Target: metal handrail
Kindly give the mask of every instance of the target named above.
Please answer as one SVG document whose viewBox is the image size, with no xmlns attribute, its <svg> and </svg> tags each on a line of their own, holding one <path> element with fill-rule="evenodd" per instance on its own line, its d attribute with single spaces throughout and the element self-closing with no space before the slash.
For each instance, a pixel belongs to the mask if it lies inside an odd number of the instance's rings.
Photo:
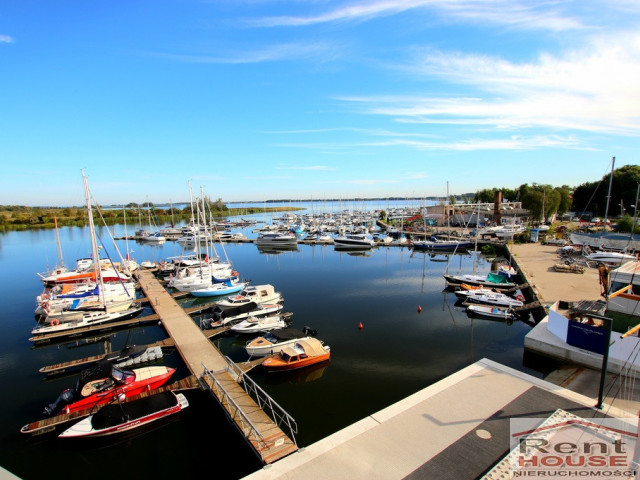
<svg viewBox="0 0 640 480">
<path fill-rule="evenodd" d="M 244 430 L 248 429 L 250 433 L 253 432 L 253 436 L 265 446 L 267 445 L 259 431 L 247 416 L 239 405 L 235 402 L 215 376 L 215 372 L 209 371 L 206 366 L 203 365 L 204 370 L 203 375 L 211 379 L 218 396 L 223 396 L 226 401 L 234 407 L 234 412 L 239 414 L 239 420 L 242 424 Z M 225 368 L 220 371 L 227 371 Z M 235 419 L 235 415 L 231 417 Z M 250 435 L 246 435 L 248 439 Z"/>
<path fill-rule="evenodd" d="M 246 393 L 254 396 L 260 408 L 264 410 L 264 406 L 268 407 L 271 413 L 271 417 L 280 428 L 284 423 L 288 428 L 292 442 L 297 446 L 295 436 L 298 432 L 297 423 L 294 418 L 267 393 L 249 376 L 228 357 L 226 357 L 228 364 L 228 368 L 234 370 L 230 374 L 236 377 L 237 381 L 242 385 Z"/>
</svg>

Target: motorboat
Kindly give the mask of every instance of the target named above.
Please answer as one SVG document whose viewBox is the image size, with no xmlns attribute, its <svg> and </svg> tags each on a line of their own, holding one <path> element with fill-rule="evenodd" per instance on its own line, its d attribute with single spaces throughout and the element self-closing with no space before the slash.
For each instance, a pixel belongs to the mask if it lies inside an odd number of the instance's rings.
<svg viewBox="0 0 640 480">
<path fill-rule="evenodd" d="M 124 311 L 112 312 L 102 311 L 88 312 L 84 312 L 81 318 L 75 320 L 65 321 L 60 321 L 57 317 L 47 316 L 46 323 L 40 324 L 32 329 L 31 333 L 35 336 L 29 340 L 36 341 L 40 336 L 53 333 L 67 332 L 71 333 L 83 328 L 106 324 L 122 320 L 134 318 L 139 315 L 143 311 L 143 307 L 138 304 L 137 305 Z"/>
<path fill-rule="evenodd" d="M 297 246 L 298 240 L 296 235 L 292 232 L 279 232 L 263 232 L 259 234 L 255 242 L 257 246 L 274 247 L 282 246 L 283 247 L 288 247 Z"/>
<path fill-rule="evenodd" d="M 414 250 L 437 251 L 453 252 L 459 250 L 465 250 L 471 247 L 472 243 L 468 241 L 453 239 L 444 240 L 435 238 L 430 240 L 416 240 L 412 241 L 412 246 Z"/>
<path fill-rule="evenodd" d="M 486 305 L 477 305 L 473 304 L 466 307 L 466 313 L 472 316 L 476 315 L 477 316 L 507 320 L 513 320 L 517 318 L 517 316 L 511 308 L 505 307 Z"/>
<path fill-rule="evenodd" d="M 516 288 L 518 285 L 505 277 L 506 276 L 490 273 L 484 275 L 467 274 L 459 275 L 443 274 L 443 275 L 448 286 L 459 286 L 464 283 L 469 285 L 482 286 L 493 288 L 501 290 Z"/>
<path fill-rule="evenodd" d="M 525 303 L 519 298 L 514 298 L 508 295 L 485 288 L 480 288 L 476 289 L 462 289 L 455 291 L 455 295 L 461 300 L 480 304 L 500 306 L 512 308 L 522 307 Z"/>
<path fill-rule="evenodd" d="M 354 249 L 372 248 L 375 244 L 374 240 L 366 234 L 358 233 L 348 233 L 350 234 L 339 235 L 334 238 L 334 245 L 337 249 L 356 248 Z"/>
<path fill-rule="evenodd" d="M 213 283 L 208 286 L 191 290 L 190 289 L 189 294 L 195 297 L 207 297 L 228 295 L 239 292 L 248 285 L 248 282 L 243 282 L 228 280 L 223 281 L 225 282 L 219 282 Z"/>
<path fill-rule="evenodd" d="M 244 334 L 265 332 L 284 328 L 287 326 L 286 315 L 268 315 L 270 316 L 259 317 L 251 316 L 231 326 L 231 330 L 235 333 Z"/>
<path fill-rule="evenodd" d="M 394 239 L 391 235 L 388 235 L 383 233 L 377 232 L 372 235 L 372 240 L 377 244 L 388 245 L 392 243 Z"/>
<path fill-rule="evenodd" d="M 637 260 L 636 256 L 629 254 L 621 252 L 611 251 L 607 251 L 601 250 L 589 254 L 586 257 L 587 260 L 603 263 L 615 265 L 620 265 L 625 263 L 631 261 Z"/>
<path fill-rule="evenodd" d="M 275 355 L 266 359 L 261 365 L 268 371 L 288 371 L 306 367 L 330 360 L 330 347 L 324 344 L 319 340 L 315 338 L 309 338 L 307 339 L 295 341 L 291 346 L 285 346 Z"/>
<path fill-rule="evenodd" d="M 301 340 L 306 340 L 316 336 L 318 332 L 308 327 L 303 327 L 302 330 L 290 328 L 268 332 L 247 342 L 245 349 L 250 356 L 263 356 L 272 355 L 279 352 L 284 348 L 288 346 L 292 346 L 297 342 Z"/>
<path fill-rule="evenodd" d="M 50 416 L 60 412 L 69 413 L 92 409 L 92 408 L 109 403 L 118 396 L 123 395 L 128 398 L 146 391 L 156 389 L 168 381 L 176 369 L 164 366 L 153 366 L 127 370 L 120 369 L 109 362 L 100 362 L 94 366 L 81 371 L 78 380 L 74 389 L 67 389 L 63 391 L 55 402 L 46 406 L 44 410 L 45 414 Z"/>
<path fill-rule="evenodd" d="M 58 437 L 63 438 L 71 438 L 112 435 L 141 427 L 179 412 L 187 408 L 189 404 L 183 393 L 175 393 L 170 390 L 128 401 L 108 404 L 99 409 L 96 413 L 84 418 L 62 432 Z"/>
<path fill-rule="evenodd" d="M 215 304 L 223 309 L 246 304 L 252 302 L 259 304 L 266 303 L 278 303 L 284 300 L 280 292 L 275 291 L 274 285 L 265 284 L 263 285 L 248 285 L 236 295 L 232 295 L 215 303 Z"/>
<path fill-rule="evenodd" d="M 242 305 L 223 309 L 218 306 L 214 307 L 211 318 L 204 322 L 210 327 L 220 327 L 231 324 L 237 323 L 252 316 L 257 317 L 267 316 L 271 314 L 279 313 L 283 308 L 283 304 L 275 304 L 267 303 L 259 304 L 253 301 Z"/>
</svg>

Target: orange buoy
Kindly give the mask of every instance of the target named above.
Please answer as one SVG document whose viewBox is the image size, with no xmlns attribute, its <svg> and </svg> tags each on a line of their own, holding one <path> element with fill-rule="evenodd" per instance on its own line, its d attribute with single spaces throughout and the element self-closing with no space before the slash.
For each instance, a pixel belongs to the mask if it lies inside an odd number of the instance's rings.
<svg viewBox="0 0 640 480">
<path fill-rule="evenodd" d="M 358 327 L 360 330 L 363 328 L 362 322 L 359 322 Z"/>
<path fill-rule="evenodd" d="M 417 311 L 418 309 L 418 312 L 419 314 L 422 310 L 421 306 L 419 304 Z"/>
</svg>

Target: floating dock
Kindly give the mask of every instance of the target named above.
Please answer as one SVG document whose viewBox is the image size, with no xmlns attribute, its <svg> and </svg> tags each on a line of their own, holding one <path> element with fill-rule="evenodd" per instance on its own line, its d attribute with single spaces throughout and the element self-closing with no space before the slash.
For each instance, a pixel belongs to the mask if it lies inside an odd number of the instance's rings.
<svg viewBox="0 0 640 480">
<path fill-rule="evenodd" d="M 152 299 L 151 306 L 159 318 L 185 363 L 194 376 L 198 378 L 203 388 L 208 388 L 233 421 L 264 464 L 270 464 L 298 450 L 294 440 L 287 435 L 263 410 L 245 390 L 251 382 L 240 369 L 222 354 L 188 315 L 177 303 L 151 272 L 140 270 L 137 274 L 140 285 L 148 298 Z M 286 412 L 280 411 L 278 416 L 288 416 Z M 293 422 L 292 437 L 297 428 Z M 245 389 L 239 385 L 240 381 L 244 384 Z M 270 402 L 271 407 L 276 402 Z M 265 405 L 263 400 L 260 405 Z"/>
</svg>

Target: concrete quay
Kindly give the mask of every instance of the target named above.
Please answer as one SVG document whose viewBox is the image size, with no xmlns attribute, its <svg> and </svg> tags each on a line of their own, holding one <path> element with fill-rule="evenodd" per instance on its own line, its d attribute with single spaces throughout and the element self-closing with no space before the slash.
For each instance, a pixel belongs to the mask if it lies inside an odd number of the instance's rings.
<svg viewBox="0 0 640 480">
<path fill-rule="evenodd" d="M 546 418 L 560 408 L 589 419 L 605 416 L 623 418 L 635 417 L 632 413 L 606 405 L 602 412 L 594 408 L 595 400 L 589 397 L 486 359 L 482 359 L 438 382 L 338 432 L 246 477 L 245 480 L 306 479 L 385 479 L 475 479 L 481 477 L 504 458 L 510 450 L 509 436 L 510 418 L 519 417 Z"/>
</svg>

